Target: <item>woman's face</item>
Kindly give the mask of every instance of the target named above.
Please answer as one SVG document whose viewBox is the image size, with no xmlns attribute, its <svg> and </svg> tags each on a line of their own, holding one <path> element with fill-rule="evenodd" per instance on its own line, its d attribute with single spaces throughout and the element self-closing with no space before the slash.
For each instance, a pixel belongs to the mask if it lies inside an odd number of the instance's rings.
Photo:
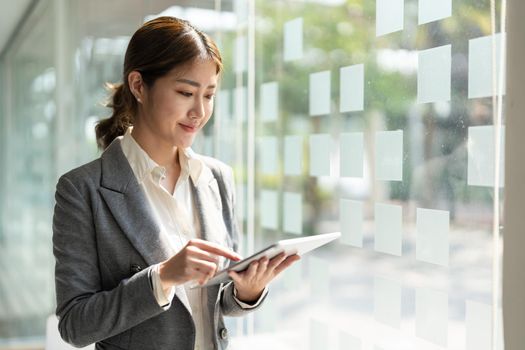
<svg viewBox="0 0 525 350">
<path fill-rule="evenodd" d="M 217 66 L 212 60 L 199 60 L 186 68 L 175 70 L 156 80 L 152 87 L 145 88 L 142 104 L 142 112 L 139 121 L 142 127 L 146 127 L 160 141 L 167 143 L 173 146 L 185 148 L 191 146 L 196 135 L 210 119 L 213 109 L 215 91 L 217 87 L 218 76 L 216 72 Z"/>
</svg>

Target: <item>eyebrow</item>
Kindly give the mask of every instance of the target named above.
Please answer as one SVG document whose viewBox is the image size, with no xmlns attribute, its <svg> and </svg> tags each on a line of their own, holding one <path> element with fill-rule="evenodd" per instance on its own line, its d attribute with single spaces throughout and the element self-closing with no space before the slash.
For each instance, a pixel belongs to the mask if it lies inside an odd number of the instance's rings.
<svg viewBox="0 0 525 350">
<path fill-rule="evenodd" d="M 175 81 L 188 84 L 196 87 L 199 88 L 201 87 L 201 84 L 195 81 L 187 79 L 178 79 Z M 207 89 L 211 89 L 216 87 L 216 85 L 209 85 L 207 88 Z"/>
</svg>

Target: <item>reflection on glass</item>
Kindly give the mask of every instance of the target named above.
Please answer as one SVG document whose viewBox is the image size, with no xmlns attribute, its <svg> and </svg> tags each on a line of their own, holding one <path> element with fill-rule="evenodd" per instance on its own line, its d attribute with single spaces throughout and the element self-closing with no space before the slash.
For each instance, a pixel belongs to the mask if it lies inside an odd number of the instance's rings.
<svg viewBox="0 0 525 350">
<path fill-rule="evenodd" d="M 467 299 L 466 306 L 466 350 L 492 350 L 492 309 L 490 305 L 472 301 Z"/>
<path fill-rule="evenodd" d="M 311 254 L 308 257 L 308 264 L 309 270 L 308 279 L 310 283 L 310 297 L 313 302 L 317 301 L 322 302 L 329 302 L 330 288 L 330 265 L 328 261 L 324 259 Z"/>
<path fill-rule="evenodd" d="M 374 317 L 376 321 L 383 323 L 392 327 L 399 328 L 401 321 L 401 294 L 402 290 L 401 285 L 397 282 L 379 277 L 375 277 L 374 282 Z"/>
<path fill-rule="evenodd" d="M 362 343 L 360 339 L 346 332 L 342 331 L 343 332 L 339 332 L 339 350 L 362 350 Z"/>
<path fill-rule="evenodd" d="M 435 344 L 446 347 L 448 340 L 448 296 L 446 293 L 424 288 L 418 288 L 416 291 L 416 300 L 415 304 L 416 318 L 416 336 L 429 341 Z"/>
</svg>

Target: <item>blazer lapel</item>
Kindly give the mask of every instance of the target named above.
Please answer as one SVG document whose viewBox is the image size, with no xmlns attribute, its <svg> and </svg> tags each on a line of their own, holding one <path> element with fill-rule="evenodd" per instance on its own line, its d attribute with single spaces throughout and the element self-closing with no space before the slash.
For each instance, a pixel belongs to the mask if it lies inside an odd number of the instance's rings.
<svg viewBox="0 0 525 350">
<path fill-rule="evenodd" d="M 219 187 L 218 181 L 210 167 L 206 164 L 204 164 L 203 170 L 196 185 L 191 181 L 195 205 L 201 227 L 201 232 L 203 239 L 214 242 L 233 249 L 233 243 L 224 222 L 222 214 L 223 207 L 221 194 Z M 219 285 L 214 285 L 207 288 L 203 291 L 206 295 L 202 300 L 206 300 L 207 306 L 217 325 L 219 315 L 217 311 L 221 296 L 221 290 L 227 283 Z M 227 259 L 220 257 L 221 263 L 219 270 L 227 267 L 228 263 Z"/>
<path fill-rule="evenodd" d="M 102 155 L 102 175 L 100 192 L 119 226 L 135 248 L 141 255 L 149 266 L 168 259 L 175 254 L 167 237 L 161 230 L 155 219 L 145 195 L 137 181 L 120 145 L 120 140 L 115 139 Z M 191 316 L 192 312 L 189 301 L 183 286 L 176 286 L 175 294 Z"/>
<path fill-rule="evenodd" d="M 224 245 L 228 242 L 225 239 L 227 234 L 222 217 L 222 206 L 220 193 L 218 187 L 217 181 L 210 168 L 203 164 L 203 168 L 200 176 L 196 184 L 192 180 L 191 185 L 195 206 L 199 221 L 200 226 L 201 238 L 210 241 Z"/>
<path fill-rule="evenodd" d="M 217 214 L 220 214 L 222 209 L 220 194 L 217 185 L 217 181 L 213 175 L 212 170 L 203 164 L 203 168 L 200 177 L 195 185 L 191 180 L 191 186 L 196 209 L 201 227 L 201 238 L 207 240 L 215 241 L 215 235 L 214 233 L 217 229 Z"/>
<path fill-rule="evenodd" d="M 127 160 L 120 146 L 120 140 L 116 139 L 102 155 L 102 175 L 100 192 L 118 224 L 136 249 L 142 256 L 149 266 L 170 258 L 173 252 L 166 236 L 162 234 L 160 228 L 156 222 L 146 197 L 139 185 Z"/>
</svg>

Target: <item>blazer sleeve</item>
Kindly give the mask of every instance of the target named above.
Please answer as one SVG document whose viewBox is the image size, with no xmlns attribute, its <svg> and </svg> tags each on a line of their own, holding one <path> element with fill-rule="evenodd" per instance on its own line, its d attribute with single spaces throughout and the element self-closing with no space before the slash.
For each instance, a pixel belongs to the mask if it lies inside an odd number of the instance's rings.
<svg viewBox="0 0 525 350">
<path fill-rule="evenodd" d="M 94 222 L 94 213 L 97 209 L 90 206 L 88 186 L 74 185 L 73 181 L 64 175 L 58 182 L 55 197 L 56 201 L 53 220 L 53 252 L 56 260 L 55 271 L 55 283 L 57 303 L 56 313 L 59 320 L 59 331 L 63 339 L 74 346 L 81 347 L 116 335 L 164 311 L 158 304 L 154 296 L 149 279 L 151 267 L 143 270 L 122 281 L 113 290 L 102 290 L 97 254 L 97 246 Z"/>
<path fill-rule="evenodd" d="M 226 201 L 223 205 L 223 217 L 233 242 L 233 249 L 238 253 L 238 249 L 240 233 L 236 216 L 235 211 L 236 204 L 235 199 L 235 189 L 233 171 L 229 166 L 223 165 L 219 174 L 214 175 L 219 177 L 218 182 L 223 202 Z M 230 282 L 223 286 L 221 290 L 220 305 L 223 315 L 230 316 L 243 316 L 258 309 L 266 298 L 268 293 L 268 286 L 264 291 L 259 300 L 255 303 L 253 307 L 247 308 L 237 302 L 234 292 L 234 283 Z"/>
</svg>

